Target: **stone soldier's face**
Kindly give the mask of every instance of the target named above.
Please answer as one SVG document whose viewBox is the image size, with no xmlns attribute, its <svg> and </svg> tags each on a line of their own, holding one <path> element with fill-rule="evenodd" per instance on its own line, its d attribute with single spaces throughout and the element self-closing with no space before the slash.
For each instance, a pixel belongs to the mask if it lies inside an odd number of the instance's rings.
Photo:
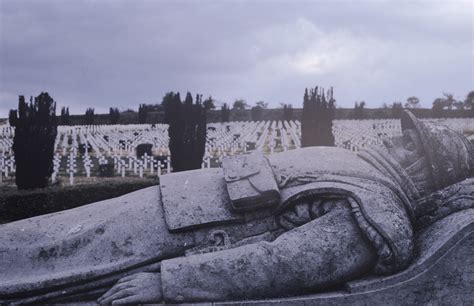
<svg viewBox="0 0 474 306">
<path fill-rule="evenodd" d="M 411 129 L 403 131 L 403 135 L 389 138 L 383 141 L 384 145 L 387 149 L 390 155 L 404 168 L 408 167 L 417 161 L 423 156 L 423 151 L 422 144 L 415 130 Z"/>
</svg>

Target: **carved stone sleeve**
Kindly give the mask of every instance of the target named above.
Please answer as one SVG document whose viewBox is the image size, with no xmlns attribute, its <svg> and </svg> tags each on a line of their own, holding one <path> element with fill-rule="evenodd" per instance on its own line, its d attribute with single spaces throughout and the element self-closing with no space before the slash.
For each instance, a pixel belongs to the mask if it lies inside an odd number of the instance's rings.
<svg viewBox="0 0 474 306">
<path fill-rule="evenodd" d="M 376 259 L 375 251 L 360 230 L 353 217 L 349 206 L 334 210 L 321 217 L 283 234 L 272 242 L 261 242 L 219 252 L 182 257 L 163 261 L 161 268 L 164 300 L 168 302 L 214 301 L 278 296 L 317 290 L 357 277 L 371 269 Z"/>
</svg>

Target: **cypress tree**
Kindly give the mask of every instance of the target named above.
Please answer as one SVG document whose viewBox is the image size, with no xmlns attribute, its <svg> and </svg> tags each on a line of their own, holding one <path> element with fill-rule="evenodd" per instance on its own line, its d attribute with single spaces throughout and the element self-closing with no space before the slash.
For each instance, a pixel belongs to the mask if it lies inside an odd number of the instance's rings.
<svg viewBox="0 0 474 306">
<path fill-rule="evenodd" d="M 141 104 L 139 105 L 138 114 L 138 119 L 140 124 L 145 124 L 147 120 L 148 113 L 148 109 L 145 104 Z"/>
<path fill-rule="evenodd" d="M 251 115 L 252 121 L 262 121 L 263 115 L 263 107 L 259 105 L 257 105 L 251 108 Z"/>
<path fill-rule="evenodd" d="M 87 125 L 93 125 L 94 123 L 94 108 L 87 108 L 85 113 L 84 122 Z"/>
<path fill-rule="evenodd" d="M 187 92 L 182 110 L 183 121 L 184 127 L 182 155 L 183 153 L 183 159 L 181 162 L 183 170 L 197 169 L 192 167 L 193 163 L 193 157 L 188 154 L 194 149 L 195 143 L 194 135 L 196 126 L 196 118 L 194 113 L 193 104 L 193 99 L 191 93 Z M 196 96 L 196 103 L 198 103 L 199 96 Z"/>
<path fill-rule="evenodd" d="M 227 103 L 224 103 L 221 108 L 221 122 L 229 122 L 230 118 L 230 109 Z"/>
<path fill-rule="evenodd" d="M 328 122 L 326 122 L 326 129 L 327 141 L 325 145 L 330 146 L 334 146 L 335 144 L 335 138 L 333 133 L 332 132 L 332 127 L 334 118 L 335 120 L 336 104 L 336 100 L 334 99 L 333 92 L 333 87 L 331 87 L 329 91 L 328 96 L 329 101 L 328 104 Z"/>
<path fill-rule="evenodd" d="M 174 94 L 173 92 L 169 92 L 162 98 L 162 102 L 161 105 L 164 112 L 164 123 L 166 124 L 170 124 L 170 117 L 168 117 L 172 114 L 171 110 L 171 106 L 173 102 L 174 98 Z"/>
<path fill-rule="evenodd" d="M 445 116 L 444 111 L 445 104 L 445 100 L 442 98 L 438 98 L 434 100 L 432 106 L 432 116 L 435 118 L 441 118 Z"/>
<path fill-rule="evenodd" d="M 302 139 L 301 143 L 303 147 L 310 146 L 309 143 L 310 134 L 311 134 L 310 128 L 311 122 L 310 123 L 311 117 L 311 106 L 309 98 L 308 90 L 306 87 L 303 99 L 303 108 L 301 124 Z"/>
<path fill-rule="evenodd" d="M 118 124 L 118 122 L 120 118 L 120 112 L 118 108 L 114 108 L 110 107 L 109 112 L 109 123 L 112 124 Z"/>
<path fill-rule="evenodd" d="M 184 122 L 181 112 L 182 105 L 180 95 L 179 93 L 169 93 L 163 98 L 168 100 L 165 106 L 165 113 L 166 123 L 169 124 L 168 132 L 169 136 L 169 146 L 171 157 L 171 165 L 174 171 L 181 171 L 182 167 L 183 154 L 182 150 L 183 146 Z"/>
<path fill-rule="evenodd" d="M 57 133 L 56 102 L 46 93 L 42 93 L 33 100 L 31 97 L 29 104 L 25 102 L 24 96 L 19 96 L 18 117 L 15 126 L 15 133 L 13 147 L 16 163 L 16 184 L 19 189 L 29 189 L 46 187 L 53 170 L 53 166 L 54 146 Z"/>
<path fill-rule="evenodd" d="M 169 146 L 171 153 L 171 161 L 174 172 L 196 169 L 200 169 L 205 150 L 206 136 L 206 110 L 202 103 L 202 95 L 196 95 L 195 105 L 191 95 L 188 91 L 184 103 L 181 102 L 180 95 L 172 93 L 165 96 L 164 99 L 167 99 L 165 110 L 165 116 L 169 125 L 168 131 L 169 135 Z"/>
<path fill-rule="evenodd" d="M 293 118 L 293 109 L 291 104 L 285 104 L 283 108 L 283 113 L 282 120 L 290 122 Z"/>
<path fill-rule="evenodd" d="M 356 101 L 354 105 L 354 109 L 353 114 L 354 119 L 358 119 L 360 120 L 365 118 L 365 110 L 364 112 L 365 105 L 365 101 L 361 101 L 360 103 Z"/>
<path fill-rule="evenodd" d="M 213 101 L 212 96 L 209 96 L 209 98 L 202 102 L 203 105 L 206 110 L 211 110 L 216 108 L 214 104 L 214 99 Z"/>
<path fill-rule="evenodd" d="M 402 102 L 393 102 L 392 107 L 391 114 L 393 118 L 400 119 L 403 111 L 403 106 Z"/>
<path fill-rule="evenodd" d="M 67 107 L 63 107 L 61 108 L 60 125 L 70 125 L 70 119 L 69 108 Z"/>
<path fill-rule="evenodd" d="M 207 129 L 206 116 L 207 118 L 206 106 L 203 105 L 202 100 L 202 94 L 199 99 L 194 106 L 195 128 L 194 127 L 195 133 L 191 136 L 195 139 L 192 156 L 193 160 L 192 169 L 199 169 L 202 163 L 205 151 L 206 139 Z"/>
<path fill-rule="evenodd" d="M 18 117 L 17 110 L 15 110 L 11 109 L 9 112 L 9 122 L 10 126 L 16 126 L 17 120 L 18 122 Z"/>
<path fill-rule="evenodd" d="M 309 94 L 307 88 L 305 91 L 303 104 L 302 123 L 301 127 L 302 133 L 302 147 L 313 146 L 334 146 L 334 138 L 332 134 L 332 123 L 335 113 L 335 101 L 333 97 L 333 89 L 328 90 L 327 95 L 323 89 L 317 86 L 313 89 L 310 89 Z"/>
</svg>

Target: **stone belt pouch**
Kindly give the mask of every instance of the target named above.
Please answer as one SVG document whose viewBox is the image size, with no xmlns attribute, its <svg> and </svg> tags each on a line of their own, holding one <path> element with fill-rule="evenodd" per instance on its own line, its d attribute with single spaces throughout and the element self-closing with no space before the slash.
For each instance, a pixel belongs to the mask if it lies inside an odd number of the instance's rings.
<svg viewBox="0 0 474 306">
<path fill-rule="evenodd" d="M 261 152 L 254 152 L 249 154 L 227 157 L 222 160 L 222 166 L 227 189 L 233 209 L 238 212 L 249 211 L 278 205 L 280 198 L 280 194 L 272 169 L 268 160 Z"/>
</svg>

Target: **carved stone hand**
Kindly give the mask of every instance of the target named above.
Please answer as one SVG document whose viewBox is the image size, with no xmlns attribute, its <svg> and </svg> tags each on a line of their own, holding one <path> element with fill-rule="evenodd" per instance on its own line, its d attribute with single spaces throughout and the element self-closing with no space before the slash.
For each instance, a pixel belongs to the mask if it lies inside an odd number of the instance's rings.
<svg viewBox="0 0 474 306">
<path fill-rule="evenodd" d="M 154 303 L 161 302 L 163 298 L 161 284 L 161 277 L 160 273 L 137 273 L 121 279 L 108 291 L 98 299 L 98 303 L 103 304 L 109 304 L 116 305 L 127 304 Z"/>
</svg>

